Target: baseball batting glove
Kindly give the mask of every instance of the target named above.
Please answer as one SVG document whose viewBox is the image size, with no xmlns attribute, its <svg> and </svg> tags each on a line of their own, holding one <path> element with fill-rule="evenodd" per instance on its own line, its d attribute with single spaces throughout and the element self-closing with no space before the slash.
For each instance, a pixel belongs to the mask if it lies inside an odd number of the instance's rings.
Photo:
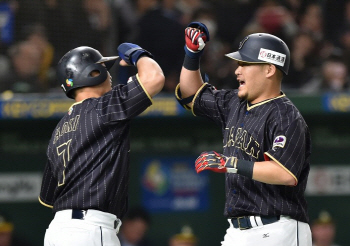
<svg viewBox="0 0 350 246">
<path fill-rule="evenodd" d="M 137 45 L 132 43 L 123 43 L 121 44 L 120 44 L 117 50 L 119 55 L 127 64 L 136 66 L 137 61 L 143 56 L 147 56 L 151 58 L 153 58 L 153 56 L 151 53 Z"/>
<path fill-rule="evenodd" d="M 236 165 L 237 163 L 237 158 L 235 157 L 227 157 L 214 151 L 210 151 L 208 152 L 202 152 L 200 156 L 196 159 L 195 164 L 195 168 L 198 174 L 199 173 L 205 170 L 209 170 L 220 173 L 226 173 L 224 172 L 233 173 L 237 173 Z"/>
<path fill-rule="evenodd" d="M 209 40 L 209 32 L 205 24 L 204 24 L 200 22 L 191 22 L 187 27 L 185 30 L 185 41 L 186 43 L 184 47 L 186 53 L 189 57 L 193 58 L 197 58 L 201 56 L 203 52 L 205 45 Z"/>
</svg>

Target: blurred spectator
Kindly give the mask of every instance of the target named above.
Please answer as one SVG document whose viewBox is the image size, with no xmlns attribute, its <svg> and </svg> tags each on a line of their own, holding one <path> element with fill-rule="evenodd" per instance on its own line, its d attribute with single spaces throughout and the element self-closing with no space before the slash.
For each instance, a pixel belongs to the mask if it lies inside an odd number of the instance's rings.
<svg viewBox="0 0 350 246">
<path fill-rule="evenodd" d="M 104 53 L 106 52 L 106 43 L 108 40 L 111 29 L 111 8 L 108 3 L 104 0 L 44 0 L 45 11 L 46 15 L 45 24 L 49 39 L 55 48 L 55 57 L 54 64 L 56 64 L 59 60 L 67 51 L 79 46 L 89 46 L 97 49 Z"/>
<path fill-rule="evenodd" d="M 350 71 L 350 1 L 348 0 L 347 0 L 345 4 L 344 18 L 342 28 L 339 29 L 340 34 L 339 37 L 339 45 L 343 52 L 346 60 L 349 71 Z"/>
<path fill-rule="evenodd" d="M 10 0 L 9 2 L 11 3 L 15 17 L 14 23 L 15 27 L 15 31 L 14 34 L 15 36 L 14 43 L 20 42 L 22 38 L 21 35 L 23 31 L 23 28 L 34 23 L 45 23 L 46 19 L 46 10 L 44 5 L 43 4 L 42 0 L 29 0 L 31 1 L 23 0 Z"/>
<path fill-rule="evenodd" d="M 55 72 L 53 67 L 54 51 L 55 51 L 53 46 L 48 40 L 47 34 L 44 25 L 39 23 L 35 23 L 27 26 L 23 31 L 23 35 L 25 40 L 33 44 L 40 50 L 41 54 L 41 60 L 38 78 L 43 91 L 48 91 L 52 87 L 56 87 L 56 85 L 53 85 L 53 81 L 55 81 Z"/>
<path fill-rule="evenodd" d="M 23 41 L 16 44 L 10 47 L 9 51 L 9 55 L 11 63 L 10 69 L 0 78 L 1 84 L 0 83 L 1 92 L 8 90 L 17 93 L 42 92 L 45 90 L 41 87 L 39 77 L 41 62 L 41 53 L 37 46 L 31 42 L 27 41 Z"/>
<path fill-rule="evenodd" d="M 124 0 L 113 0 L 113 4 L 114 10 L 112 17 L 115 24 L 116 22 L 116 28 L 115 33 L 116 37 L 115 39 L 118 44 L 125 42 L 135 42 L 138 31 L 137 23 L 139 16 L 136 6 L 136 1 Z"/>
<path fill-rule="evenodd" d="M 141 14 L 138 24 L 139 31 L 136 43 L 147 50 L 149 50 L 154 56 L 154 58 L 162 68 L 166 79 L 163 91 L 173 93 L 178 82 L 179 76 L 183 61 L 184 48 L 184 28 L 182 24 L 171 18 L 165 15 L 159 0 L 137 0 L 138 9 Z"/>
<path fill-rule="evenodd" d="M 284 2 L 284 6 L 288 9 L 294 20 L 295 21 L 297 20 L 300 13 L 300 12 L 302 5 L 302 0 L 286 0 L 282 2 Z"/>
<path fill-rule="evenodd" d="M 323 61 L 321 68 L 320 74 L 316 76 L 304 86 L 301 88 L 301 92 L 305 93 L 332 92 L 350 92 L 350 83 L 349 72 L 345 62 L 342 55 L 334 54 Z"/>
<path fill-rule="evenodd" d="M 0 215 L 0 246 L 10 246 L 12 245 L 13 229 L 14 228 L 13 223 L 9 222 L 3 215 Z"/>
<path fill-rule="evenodd" d="M 187 26 L 187 24 L 191 22 L 192 14 L 193 16 L 194 11 L 200 7 L 204 4 L 204 1 L 200 0 L 177 0 L 176 6 L 177 8 L 182 14 L 181 22 L 180 22 L 183 26 Z"/>
<path fill-rule="evenodd" d="M 327 211 L 324 211 L 320 212 L 319 217 L 312 222 L 311 227 L 312 234 L 313 240 L 313 246 L 340 246 L 336 244 L 335 244 L 334 240 L 336 232 L 336 226 L 334 221 L 330 215 Z"/>
<path fill-rule="evenodd" d="M 341 48 L 347 64 L 348 69 L 350 72 L 350 21 L 349 24 L 342 29 L 341 30 L 340 39 L 339 37 L 340 44 L 340 48 Z M 350 9 L 350 3 L 349 5 L 349 11 Z"/>
<path fill-rule="evenodd" d="M 7 217 L 2 214 L 0 214 L 0 246 L 29 246 L 29 244 L 25 243 L 20 240 L 16 240 L 18 239 L 14 236 L 14 225 Z"/>
<path fill-rule="evenodd" d="M 299 32 L 292 40 L 291 47 L 290 45 L 291 58 L 288 76 L 284 77 L 282 85 L 283 90 L 299 89 L 312 79 L 318 71 L 320 65 L 319 63 L 320 61 L 318 57 L 319 45 L 317 41 L 310 32 Z"/>
<path fill-rule="evenodd" d="M 173 19 L 178 22 L 183 24 L 184 25 L 188 24 L 186 23 L 184 23 L 184 16 L 183 11 L 179 8 L 177 4 L 180 1 L 176 0 L 164 0 L 161 2 L 164 13 L 164 15 L 171 19 Z"/>
<path fill-rule="evenodd" d="M 152 246 L 146 237 L 146 233 L 149 228 L 151 223 L 151 219 L 149 213 L 144 209 L 140 207 L 131 208 L 123 219 L 119 234 L 118 235 L 122 246 Z"/>
<path fill-rule="evenodd" d="M 300 29 L 303 31 L 310 32 L 318 41 L 322 41 L 324 38 L 324 22 L 323 18 L 324 18 L 322 7 L 320 2 L 314 1 L 307 5 L 302 13 L 300 17 L 299 24 Z"/>
<path fill-rule="evenodd" d="M 191 227 L 187 226 L 183 226 L 180 233 L 178 234 L 173 235 L 169 240 L 169 246 L 197 246 L 197 241 L 198 241 L 195 235 L 193 234 L 192 229 Z"/>
<path fill-rule="evenodd" d="M 298 31 L 299 27 L 294 18 L 292 13 L 279 1 L 275 0 L 264 0 L 255 12 L 254 16 L 250 22 L 244 28 L 242 36 L 246 36 L 252 33 L 257 32 L 263 32 L 272 34 L 277 36 L 286 41 L 286 42 L 295 35 Z"/>
</svg>

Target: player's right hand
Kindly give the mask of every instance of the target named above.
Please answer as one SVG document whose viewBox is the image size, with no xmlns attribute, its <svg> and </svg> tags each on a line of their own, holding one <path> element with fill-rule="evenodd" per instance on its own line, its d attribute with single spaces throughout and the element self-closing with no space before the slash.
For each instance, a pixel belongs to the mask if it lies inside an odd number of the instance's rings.
<svg viewBox="0 0 350 246">
<path fill-rule="evenodd" d="M 136 66 L 137 61 L 143 56 L 147 56 L 153 58 L 153 55 L 149 52 L 138 45 L 131 43 L 123 43 L 118 46 L 118 54 L 122 60 L 124 60 L 128 65 L 132 65 Z"/>
<path fill-rule="evenodd" d="M 214 151 L 210 151 L 208 152 L 202 152 L 200 156 L 196 159 L 195 164 L 195 168 L 198 174 L 199 172 L 206 170 L 210 170 L 216 172 L 223 173 L 227 172 L 227 165 L 229 158 L 225 156 Z"/>
<path fill-rule="evenodd" d="M 185 30 L 185 40 L 186 44 L 184 48 L 187 55 L 192 58 L 197 58 L 201 56 L 204 48 L 206 44 L 209 40 L 209 31 L 206 26 L 206 25 L 200 22 L 191 22 L 187 27 Z"/>
</svg>

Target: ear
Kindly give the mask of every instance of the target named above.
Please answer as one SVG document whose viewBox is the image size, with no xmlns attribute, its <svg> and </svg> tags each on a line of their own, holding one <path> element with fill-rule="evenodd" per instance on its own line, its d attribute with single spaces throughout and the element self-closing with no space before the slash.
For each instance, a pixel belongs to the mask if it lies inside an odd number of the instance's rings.
<svg viewBox="0 0 350 246">
<path fill-rule="evenodd" d="M 267 64 L 267 70 L 266 77 L 270 78 L 276 74 L 277 70 L 276 66 L 272 64 Z"/>
</svg>

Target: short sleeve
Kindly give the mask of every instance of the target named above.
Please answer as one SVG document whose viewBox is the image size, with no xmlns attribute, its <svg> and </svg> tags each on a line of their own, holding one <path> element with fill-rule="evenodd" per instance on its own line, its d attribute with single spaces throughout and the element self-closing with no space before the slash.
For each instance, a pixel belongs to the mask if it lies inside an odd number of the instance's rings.
<svg viewBox="0 0 350 246">
<path fill-rule="evenodd" d="M 229 113 L 231 108 L 239 105 L 239 99 L 235 90 L 217 90 L 209 84 L 205 85 L 196 95 L 194 99 L 193 110 L 193 115 L 205 117 L 210 119 L 220 126 L 223 126 L 227 120 Z"/>
<path fill-rule="evenodd" d="M 280 124 L 275 126 L 271 136 L 272 142 L 270 149 L 264 153 L 266 157 L 275 161 L 292 173 L 296 180 L 297 181 L 304 167 L 304 163 L 308 163 L 307 157 L 308 159 L 310 155 L 310 136 L 308 128 L 304 120 L 300 117 L 288 123 L 284 121 L 279 122 L 278 120 L 274 121 Z"/>
<path fill-rule="evenodd" d="M 97 111 L 103 120 L 103 121 L 108 122 L 118 121 L 131 119 L 137 116 L 147 109 L 153 102 L 150 96 L 144 88 L 139 80 L 138 76 L 132 76 L 126 85 L 118 85 L 113 87 L 112 91 L 101 97 L 99 99 L 96 106 Z"/>
<path fill-rule="evenodd" d="M 54 178 L 51 170 L 49 161 L 47 161 L 44 171 L 39 199 L 40 203 L 45 206 L 52 208 L 53 207 L 55 190 L 58 184 L 57 180 Z"/>
</svg>

